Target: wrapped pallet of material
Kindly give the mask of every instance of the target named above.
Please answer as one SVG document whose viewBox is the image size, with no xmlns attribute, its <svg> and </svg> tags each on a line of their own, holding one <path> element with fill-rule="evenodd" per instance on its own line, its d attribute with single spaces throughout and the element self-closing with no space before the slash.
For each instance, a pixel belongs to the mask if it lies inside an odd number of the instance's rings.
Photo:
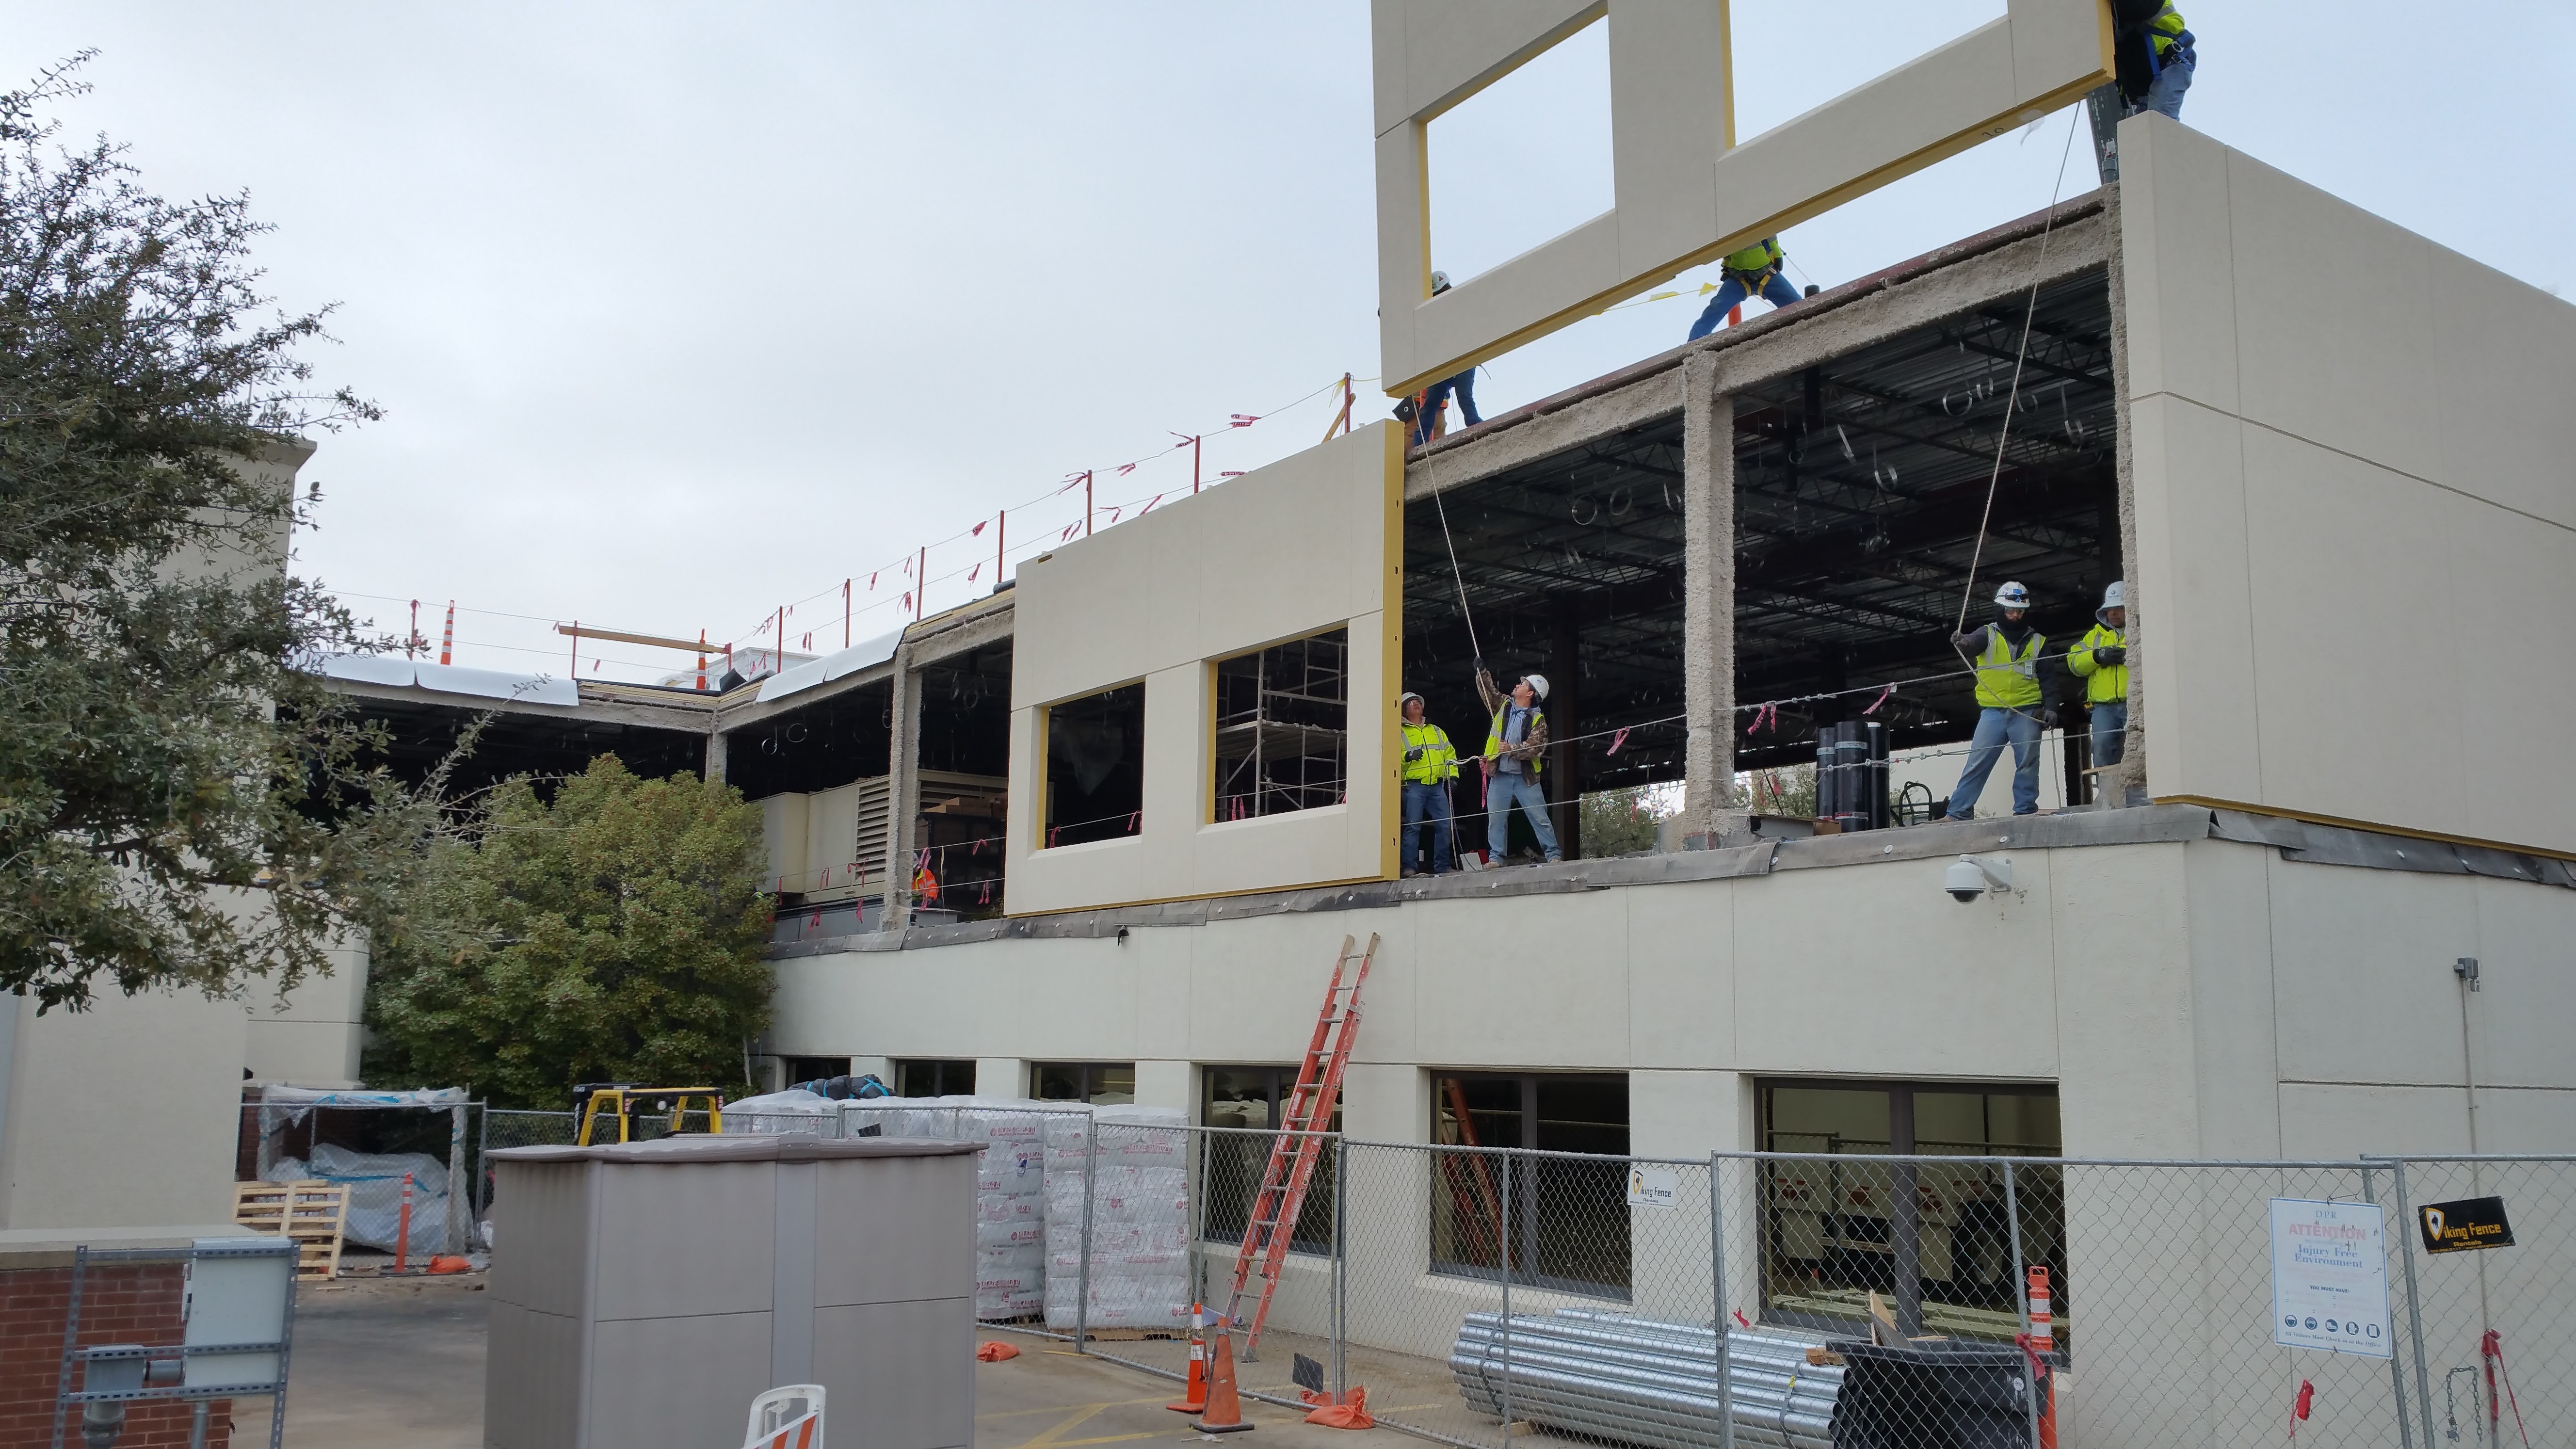
<svg viewBox="0 0 2576 1449">
<path fill-rule="evenodd" d="M 1045 1311 L 1049 1328 L 1111 1329 L 1180 1330 L 1188 1327 L 1191 1291 L 1188 1245 L 1191 1228 L 1186 1117 L 1180 1110 L 1123 1105 L 1097 1107 L 1085 1118 L 1048 1119 L 1045 1125 Z M 1089 1225 L 1087 1264 L 1084 1236 Z"/>
<path fill-rule="evenodd" d="M 1007 1320 L 1035 1316 L 1043 1307 L 1046 1243 L 1042 1126 L 1051 1112 L 1034 1102 L 964 1096 L 879 1100 L 843 1104 L 845 1134 L 856 1138 L 873 1126 L 879 1135 L 970 1141 L 976 1145 L 976 1316 L 981 1320 Z"/>
</svg>

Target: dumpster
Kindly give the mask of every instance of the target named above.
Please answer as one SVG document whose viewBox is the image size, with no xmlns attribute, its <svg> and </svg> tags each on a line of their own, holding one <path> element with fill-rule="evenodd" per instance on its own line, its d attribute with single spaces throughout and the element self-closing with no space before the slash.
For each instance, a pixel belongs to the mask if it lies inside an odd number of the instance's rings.
<svg viewBox="0 0 2576 1449">
<path fill-rule="evenodd" d="M 2031 1356 L 2015 1345 L 1952 1340 L 1917 1340 L 1897 1347 L 1852 1340 L 1831 1340 L 1827 1347 L 1847 1362 L 1831 1429 L 1834 1449 L 2032 1449 Z M 2054 1441 L 2050 1378 L 2043 1373 L 2038 1386 L 2038 1415 L 2043 1443 Z"/>
</svg>

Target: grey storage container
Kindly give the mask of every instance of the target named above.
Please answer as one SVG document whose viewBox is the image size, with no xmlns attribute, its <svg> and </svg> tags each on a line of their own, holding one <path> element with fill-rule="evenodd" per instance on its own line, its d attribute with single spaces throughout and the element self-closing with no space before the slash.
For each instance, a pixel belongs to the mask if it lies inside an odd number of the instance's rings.
<svg viewBox="0 0 2576 1449">
<path fill-rule="evenodd" d="M 963 1449 L 973 1441 L 974 1144 L 920 1139 L 747 1136 L 683 1136 L 647 1143 L 496 1150 L 485 1440 L 486 1449 L 716 1449 L 739 1444 L 751 1399 L 775 1385 L 822 1384 L 831 1449 Z"/>
</svg>

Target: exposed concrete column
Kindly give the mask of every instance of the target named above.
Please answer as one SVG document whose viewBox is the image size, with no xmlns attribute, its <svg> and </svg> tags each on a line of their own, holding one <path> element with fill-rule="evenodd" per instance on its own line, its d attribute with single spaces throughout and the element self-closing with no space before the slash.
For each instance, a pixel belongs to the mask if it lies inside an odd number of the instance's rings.
<svg viewBox="0 0 2576 1449">
<path fill-rule="evenodd" d="M 703 776 L 708 783 L 722 783 L 726 781 L 729 751 L 727 734 L 719 730 L 711 730 L 706 748 Z"/>
<path fill-rule="evenodd" d="M 914 645 L 908 641 L 897 647 L 890 681 L 889 752 L 884 898 L 886 907 L 879 929 L 899 931 L 906 927 L 911 904 L 912 858 L 915 847 L 915 819 L 919 806 L 919 777 L 918 766 L 921 696 L 916 670 Z"/>
<path fill-rule="evenodd" d="M 2121 189 L 2115 182 L 2104 189 L 2104 212 L 2108 251 L 2107 275 L 2115 426 L 2115 462 L 2119 556 L 2123 568 L 2139 557 L 2132 414 L 2127 366 L 2126 308 L 2121 220 Z M 2095 776 L 2097 796 L 2116 806 L 2126 803 L 2133 791 L 2142 799 L 2152 797 L 2145 756 L 2150 702 L 2139 643 L 2140 631 L 2152 627 L 2153 599 L 2141 599 L 2136 578 L 2127 578 L 2126 603 L 2128 646 L 2128 712 L 2121 772 Z"/>
<path fill-rule="evenodd" d="M 1688 358 L 1683 367 L 1684 673 L 1687 738 L 1683 833 L 1718 833 L 1732 808 L 1735 647 L 1735 503 L 1734 410 L 1732 398 L 1716 391 L 1716 356 L 1704 352 Z"/>
</svg>

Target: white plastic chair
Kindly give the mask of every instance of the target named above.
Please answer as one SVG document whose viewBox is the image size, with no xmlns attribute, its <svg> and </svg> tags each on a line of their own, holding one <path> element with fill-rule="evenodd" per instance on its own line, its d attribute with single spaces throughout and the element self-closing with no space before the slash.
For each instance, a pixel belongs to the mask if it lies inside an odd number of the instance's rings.
<svg viewBox="0 0 2576 1449">
<path fill-rule="evenodd" d="M 775 1387 L 755 1398 L 750 1409 L 744 1449 L 824 1449 L 824 1387 L 808 1384 Z"/>
</svg>

